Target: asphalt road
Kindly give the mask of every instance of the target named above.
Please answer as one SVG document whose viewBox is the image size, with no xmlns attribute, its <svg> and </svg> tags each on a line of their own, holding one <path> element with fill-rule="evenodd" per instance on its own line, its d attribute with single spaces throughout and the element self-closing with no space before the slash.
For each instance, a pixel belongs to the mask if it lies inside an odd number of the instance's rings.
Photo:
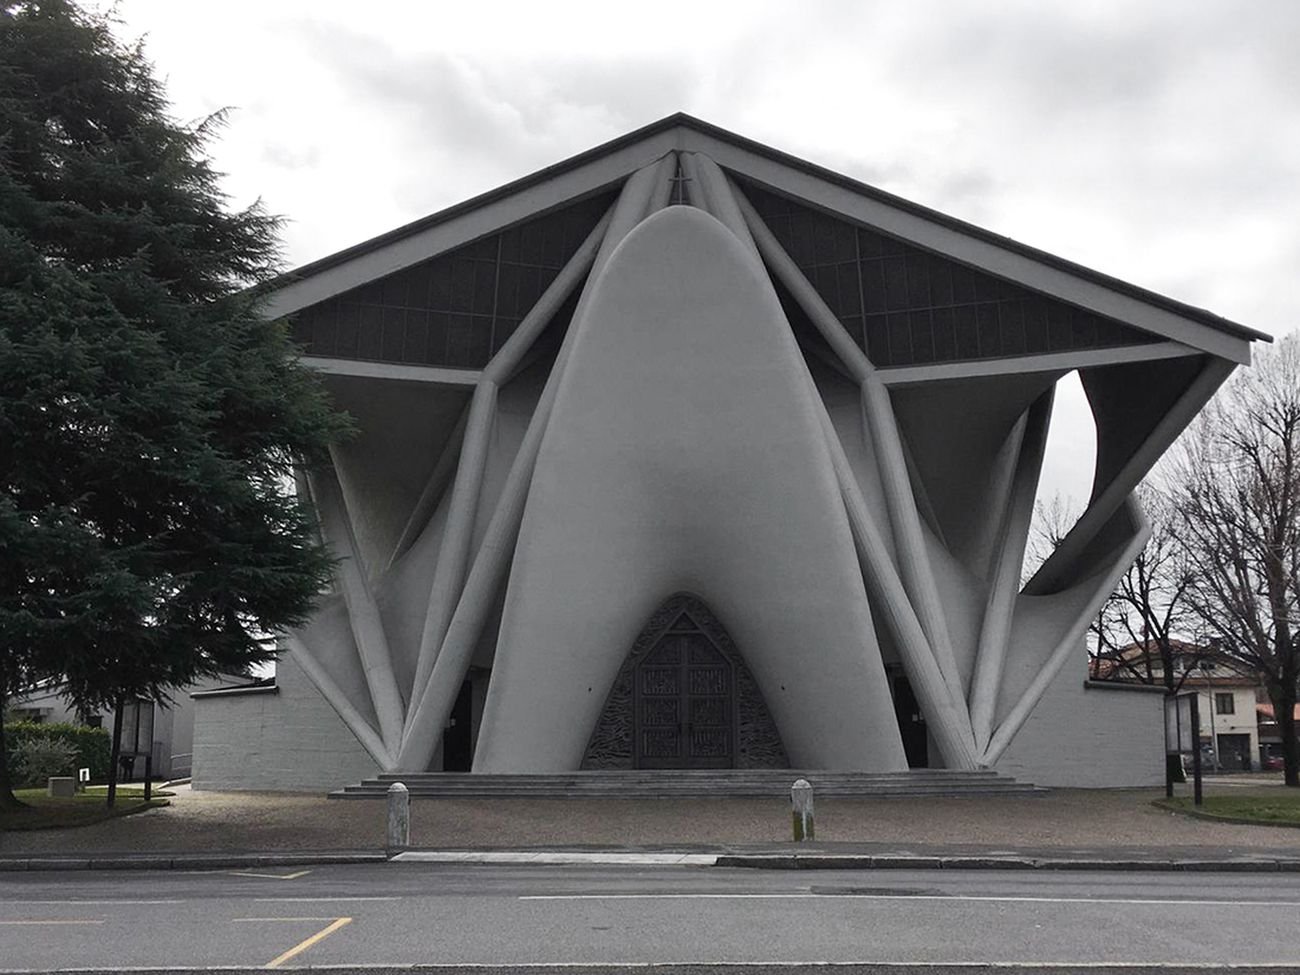
<svg viewBox="0 0 1300 975">
<path fill-rule="evenodd" d="M 1272 873 L 1213 874 L 956 871 L 777 871 L 688 867 L 515 867 L 397 863 L 219 872 L 0 873 L 0 970 L 208 967 L 268 967 L 682 963 L 1099 963 L 1300 965 L 1300 875 Z"/>
</svg>

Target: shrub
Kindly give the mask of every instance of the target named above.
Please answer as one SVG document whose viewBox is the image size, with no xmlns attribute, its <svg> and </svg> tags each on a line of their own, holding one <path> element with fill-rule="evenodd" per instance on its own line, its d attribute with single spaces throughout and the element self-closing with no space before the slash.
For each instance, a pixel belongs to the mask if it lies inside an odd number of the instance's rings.
<svg viewBox="0 0 1300 975">
<path fill-rule="evenodd" d="M 74 775 L 78 756 L 75 748 L 68 742 L 51 737 L 32 736 L 17 744 L 12 750 L 15 782 L 21 787 L 34 787 L 43 785 L 50 776 Z"/>
<path fill-rule="evenodd" d="M 71 747 L 75 755 L 73 768 L 89 767 L 92 781 L 107 781 L 111 752 L 111 737 L 106 729 L 62 723 L 42 724 L 30 722 L 16 722 L 12 725 L 5 723 L 4 734 L 8 752 L 7 759 L 13 781 L 18 781 L 15 757 L 17 750 L 24 742 L 35 739 L 50 739 L 64 743 Z"/>
</svg>

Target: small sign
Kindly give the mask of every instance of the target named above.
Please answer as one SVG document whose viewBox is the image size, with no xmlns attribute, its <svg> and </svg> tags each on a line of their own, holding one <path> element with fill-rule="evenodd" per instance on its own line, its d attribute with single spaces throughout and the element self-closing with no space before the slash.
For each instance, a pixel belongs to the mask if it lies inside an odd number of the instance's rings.
<svg viewBox="0 0 1300 975">
<path fill-rule="evenodd" d="M 82 784 L 89 784 L 91 778 L 90 773 L 90 769 L 87 767 L 78 769 L 78 781 Z"/>
<path fill-rule="evenodd" d="M 1195 724 L 1192 713 L 1192 702 L 1195 695 L 1188 694 L 1165 699 L 1165 729 L 1166 749 L 1167 753 L 1190 753 L 1199 746 L 1195 739 Z"/>
</svg>

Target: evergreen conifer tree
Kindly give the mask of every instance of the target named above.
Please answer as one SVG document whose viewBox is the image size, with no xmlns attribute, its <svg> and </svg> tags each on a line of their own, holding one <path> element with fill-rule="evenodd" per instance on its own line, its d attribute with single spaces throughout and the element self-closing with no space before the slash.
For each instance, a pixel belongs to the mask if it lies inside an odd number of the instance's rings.
<svg viewBox="0 0 1300 975">
<path fill-rule="evenodd" d="M 141 47 L 120 44 L 106 20 L 63 0 L 0 3 L 0 700 L 41 679 L 66 680 L 69 694 L 84 709 L 102 708 L 134 695 L 156 698 L 202 675 L 245 668 L 272 657 L 266 634 L 304 620 L 331 567 L 307 508 L 287 489 L 297 465 L 316 461 L 347 428 L 312 375 L 297 363 L 284 326 L 260 317 L 254 293 L 277 273 L 277 222 L 259 206 L 231 210 L 204 150 L 220 116 L 190 127 L 177 123 Z M 13 799 L 0 761 L 0 804 Z"/>
</svg>

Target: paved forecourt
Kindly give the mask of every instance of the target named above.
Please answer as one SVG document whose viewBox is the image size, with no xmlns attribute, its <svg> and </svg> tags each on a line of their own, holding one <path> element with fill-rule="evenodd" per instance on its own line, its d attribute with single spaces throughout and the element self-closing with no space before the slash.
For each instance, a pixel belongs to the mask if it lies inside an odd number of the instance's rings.
<svg viewBox="0 0 1300 975">
<path fill-rule="evenodd" d="M 1300 905 L 1300 875 L 1249 873 L 1203 875 L 1093 872 L 1061 873 L 982 871 L 760 871 L 682 866 L 470 866 L 454 864 L 394 863 L 208 872 L 15 873 L 0 875 L 0 969 L 250 967 L 570 964 L 896 962 L 1231 964 L 1298 964 L 1300 953 L 1291 934 Z"/>
</svg>

